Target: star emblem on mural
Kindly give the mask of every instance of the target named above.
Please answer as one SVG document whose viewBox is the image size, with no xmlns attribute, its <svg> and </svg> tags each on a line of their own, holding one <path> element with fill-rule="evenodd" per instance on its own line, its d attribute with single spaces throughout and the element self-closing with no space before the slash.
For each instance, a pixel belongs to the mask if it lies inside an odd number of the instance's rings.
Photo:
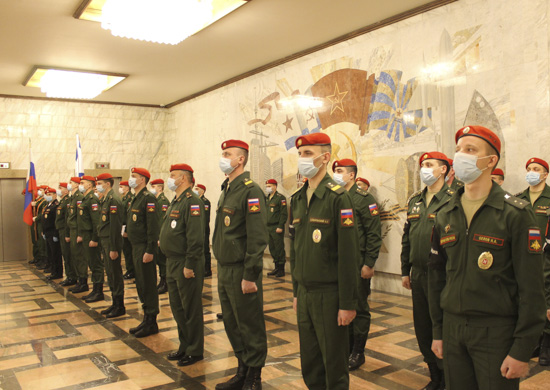
<svg viewBox="0 0 550 390">
<path fill-rule="evenodd" d="M 289 118 L 287 114 L 286 116 L 286 120 L 283 124 L 287 133 L 290 128 L 292 131 L 292 120 L 295 118 Z"/>
<path fill-rule="evenodd" d="M 348 91 L 340 92 L 339 88 L 337 83 L 336 82 L 335 87 L 334 94 L 332 95 L 327 96 L 327 98 L 331 103 L 331 114 L 330 112 L 331 116 L 335 110 L 342 110 L 340 111 L 345 112 L 343 106 L 343 101 L 345 97 L 348 93 Z"/>
</svg>

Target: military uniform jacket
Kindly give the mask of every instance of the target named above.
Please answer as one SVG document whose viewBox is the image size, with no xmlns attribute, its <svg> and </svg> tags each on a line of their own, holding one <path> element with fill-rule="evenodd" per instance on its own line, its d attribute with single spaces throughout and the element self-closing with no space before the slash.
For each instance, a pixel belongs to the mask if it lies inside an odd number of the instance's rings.
<svg viewBox="0 0 550 390">
<path fill-rule="evenodd" d="M 210 227 L 209 227 L 211 212 L 210 214 L 211 203 L 204 195 L 199 198 L 203 201 L 205 214 L 205 235 L 209 237 L 210 231 Z"/>
<path fill-rule="evenodd" d="M 127 216 L 126 226 L 126 230 L 129 239 L 132 245 L 141 244 L 146 244 L 146 253 L 150 254 L 154 254 L 157 248 L 157 244 L 159 233 L 159 218 L 157 212 L 157 206 L 156 197 L 145 188 L 135 195 L 130 204 Z"/>
<path fill-rule="evenodd" d="M 44 216 L 44 211 L 48 203 L 49 202 L 46 202 L 44 198 L 41 197 L 36 200 L 36 217 L 37 217 L 35 222 L 39 223 L 42 228 L 43 224 Z"/>
<path fill-rule="evenodd" d="M 65 237 L 68 231 L 67 222 L 68 207 L 70 202 L 70 197 L 68 194 L 59 200 L 56 212 L 55 226 L 59 233 L 60 237 Z"/>
<path fill-rule="evenodd" d="M 277 228 L 284 229 L 284 227 L 288 218 L 288 212 L 286 199 L 283 195 L 276 191 L 271 198 L 268 195 L 266 198 L 266 205 L 268 209 L 268 221 L 267 223 L 270 228 Z"/>
<path fill-rule="evenodd" d="M 452 182 L 450 186 L 451 189 L 456 192 L 458 189 L 464 187 L 464 183 L 457 178 L 455 177 Z"/>
<path fill-rule="evenodd" d="M 99 223 L 99 200 L 91 189 L 87 194 L 83 196 L 82 201 L 78 206 L 77 221 L 77 231 L 79 236 L 82 236 L 83 232 L 91 232 L 92 236 L 91 241 L 98 242 L 97 228 Z"/>
<path fill-rule="evenodd" d="M 220 264 L 227 265 L 244 264 L 244 270 L 243 279 L 249 281 L 256 281 L 263 269 L 263 254 L 268 242 L 267 221 L 267 214 L 264 194 L 258 185 L 251 180 L 249 172 L 244 172 L 229 183 L 227 178 L 222 185 L 222 193 L 218 202 L 213 239 L 213 253 Z"/>
<path fill-rule="evenodd" d="M 323 289 L 337 288 L 339 295 L 339 308 L 343 310 L 355 310 L 357 302 L 358 263 L 360 264 L 359 240 L 352 200 L 349 194 L 344 188 L 337 184 L 326 174 L 313 194 L 308 207 L 307 198 L 307 190 L 309 182 L 291 196 L 291 213 L 293 218 L 292 223 L 295 229 L 295 236 L 291 244 L 290 260 L 293 282 L 294 295 L 296 298 L 298 284 L 308 289 Z"/>
<path fill-rule="evenodd" d="M 449 200 L 455 191 L 450 189 L 445 182 L 443 186 L 433 197 L 429 205 L 426 204 L 427 187 L 411 196 L 408 201 L 407 220 L 404 226 L 402 240 L 401 265 L 402 276 L 410 276 L 412 266 L 420 272 L 427 272 L 431 246 L 431 237 L 436 214 Z"/>
<path fill-rule="evenodd" d="M 169 258 L 181 258 L 184 262 L 185 269 L 186 268 L 195 270 L 196 263 L 204 261 L 204 227 L 205 213 L 203 203 L 190 187 L 172 201 L 168 208 L 160 230 L 160 234 L 159 238 L 161 251 Z"/>
<path fill-rule="evenodd" d="M 45 203 L 43 210 L 42 219 L 43 230 L 44 234 L 48 237 L 59 237 L 58 230 L 57 232 L 55 224 L 56 218 L 56 211 L 59 204 L 57 200 L 54 200 L 48 204 Z"/>
<path fill-rule="evenodd" d="M 159 221 L 159 228 L 161 226 L 168 209 L 170 202 L 167 198 L 164 193 L 162 193 L 158 195 L 157 200 L 158 209 Z"/>
<path fill-rule="evenodd" d="M 546 228 L 548 221 L 548 217 L 547 212 L 550 208 L 550 187 L 547 185 L 545 185 L 544 189 L 536 201 L 532 205 L 535 215 L 537 223 L 543 234 L 546 232 Z M 527 201 L 531 206 L 531 201 L 530 197 L 529 188 L 525 189 L 527 190 L 515 195 L 519 198 Z"/>
<path fill-rule="evenodd" d="M 360 267 L 365 265 L 371 268 L 374 268 L 382 244 L 381 233 L 381 225 L 379 208 L 374 196 L 367 191 L 363 191 L 354 184 L 349 191 L 352 199 L 353 205 L 356 215 L 355 221 L 357 225 L 359 240 L 359 247 L 362 257 L 360 260 Z"/>
<path fill-rule="evenodd" d="M 433 232 L 429 269 L 429 303 L 433 326 L 433 339 L 442 340 L 442 323 L 443 311 L 453 314 L 495 322 L 515 324 L 514 340 L 509 355 L 520 361 L 528 361 L 544 326 L 545 306 L 543 293 L 541 233 L 535 221 L 534 214 L 528 203 L 507 193 L 494 182 L 489 196 L 474 215 L 468 229 L 461 199 L 464 189 L 459 189 L 445 206 L 437 214 Z"/>
<path fill-rule="evenodd" d="M 83 196 L 78 189 L 75 193 L 70 196 L 67 212 L 67 228 L 66 232 L 65 237 L 70 238 L 70 229 L 77 230 L 77 222 L 78 208 L 82 202 Z"/>
<path fill-rule="evenodd" d="M 127 215 L 130 205 L 131 202 L 134 196 L 133 195 L 131 191 L 128 191 L 126 195 L 125 195 L 121 198 L 122 206 L 122 223 L 124 227 L 126 224 L 127 219 Z"/>
<path fill-rule="evenodd" d="M 98 226 L 98 236 L 102 239 L 109 239 L 111 251 L 120 251 L 123 245 L 121 233 L 123 212 L 123 206 L 121 201 L 112 189 L 102 198 L 100 205 L 100 220 Z"/>
</svg>

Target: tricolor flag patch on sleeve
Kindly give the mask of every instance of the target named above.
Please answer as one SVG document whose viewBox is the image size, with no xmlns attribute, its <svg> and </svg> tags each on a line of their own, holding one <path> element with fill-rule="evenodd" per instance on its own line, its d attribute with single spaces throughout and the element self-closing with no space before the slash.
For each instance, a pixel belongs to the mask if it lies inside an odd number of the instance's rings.
<svg viewBox="0 0 550 390">
<path fill-rule="evenodd" d="M 192 216 L 200 216 L 200 206 L 198 205 L 191 205 L 190 207 L 190 211 Z"/>
<path fill-rule="evenodd" d="M 147 203 L 147 211 L 150 212 L 155 212 L 156 205 L 154 204 L 156 203 Z"/>
<path fill-rule="evenodd" d="M 117 212 L 117 207 L 116 205 L 112 205 L 111 207 L 110 205 L 110 211 L 112 214 L 116 214 Z"/>
<path fill-rule="evenodd" d="M 98 204 L 92 204 L 91 207 L 93 211 L 97 211 L 98 209 Z"/>
<path fill-rule="evenodd" d="M 286 206 L 286 199 L 282 199 L 281 202 L 281 204 L 282 206 Z"/>
<path fill-rule="evenodd" d="M 354 226 L 354 222 L 353 211 L 352 209 L 341 209 L 341 225 L 344 227 L 350 227 Z"/>
<path fill-rule="evenodd" d="M 77 206 L 80 206 L 82 202 L 83 201 L 77 201 Z"/>
<path fill-rule="evenodd" d="M 206 211 L 209 210 L 209 205 L 205 204 L 204 207 Z"/>
<path fill-rule="evenodd" d="M 530 228 L 528 234 L 528 251 L 533 253 L 537 253 L 542 251 L 541 237 L 540 230 L 535 228 Z"/>
<path fill-rule="evenodd" d="M 251 198 L 253 199 L 248 199 L 248 209 L 250 213 L 256 213 L 260 211 L 260 205 L 259 198 Z"/>
<path fill-rule="evenodd" d="M 162 205 L 162 211 L 165 212 L 167 211 L 168 207 L 168 205 Z"/>
<path fill-rule="evenodd" d="M 370 204 L 369 207 L 370 214 L 374 216 L 379 214 L 378 208 L 376 203 L 374 204 Z"/>
</svg>

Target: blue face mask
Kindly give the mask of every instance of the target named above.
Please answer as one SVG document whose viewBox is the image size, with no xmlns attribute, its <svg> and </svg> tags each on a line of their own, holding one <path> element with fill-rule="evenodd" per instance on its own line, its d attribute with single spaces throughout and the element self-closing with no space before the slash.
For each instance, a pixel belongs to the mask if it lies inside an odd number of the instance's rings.
<svg viewBox="0 0 550 390">
<path fill-rule="evenodd" d="M 219 166 L 222 172 L 227 175 L 231 174 L 235 169 L 236 167 L 231 166 L 232 161 L 239 157 L 232 159 L 221 157 L 219 161 Z"/>
<path fill-rule="evenodd" d="M 50 195 L 46 195 L 45 198 L 45 199 L 47 202 L 51 202 L 53 199 L 54 198 Z"/>
<path fill-rule="evenodd" d="M 176 179 L 172 178 L 168 178 L 167 180 L 167 184 L 168 188 L 172 191 L 176 191 L 178 185 L 176 185 Z"/>
<path fill-rule="evenodd" d="M 433 168 L 422 167 L 420 171 L 420 177 L 423 183 L 427 185 L 428 186 L 430 186 L 437 182 L 437 180 L 442 176 L 435 177 L 433 173 Z"/>
<path fill-rule="evenodd" d="M 314 161 L 318 158 L 323 156 L 323 154 L 320 155 L 314 158 L 310 157 L 299 157 L 298 162 L 298 168 L 300 175 L 301 175 L 309 179 L 313 178 L 318 172 L 320 168 L 321 167 L 317 167 L 314 165 Z"/>
<path fill-rule="evenodd" d="M 343 174 L 338 173 L 334 173 L 333 176 L 333 180 L 338 184 L 342 186 L 344 186 L 348 183 L 345 181 L 344 182 Z"/>
<path fill-rule="evenodd" d="M 133 177 L 130 177 L 128 181 L 129 187 L 132 188 L 136 188 L 137 186 L 137 179 Z"/>
<path fill-rule="evenodd" d="M 491 156 L 480 157 L 460 152 L 458 152 L 455 154 L 453 166 L 457 177 L 466 184 L 474 182 L 482 173 L 486 168 L 482 170 L 477 167 L 477 160 L 480 159 L 490 158 Z"/>
<path fill-rule="evenodd" d="M 526 179 L 527 183 L 531 186 L 534 186 L 540 183 L 541 182 L 540 173 L 532 171 L 526 173 Z"/>
</svg>

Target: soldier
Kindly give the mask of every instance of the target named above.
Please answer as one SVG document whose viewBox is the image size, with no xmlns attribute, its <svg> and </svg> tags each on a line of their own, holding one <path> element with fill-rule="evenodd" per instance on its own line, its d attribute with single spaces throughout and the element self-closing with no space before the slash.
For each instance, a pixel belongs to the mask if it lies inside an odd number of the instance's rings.
<svg viewBox="0 0 550 390">
<path fill-rule="evenodd" d="M 268 216 L 267 225 L 269 236 L 269 251 L 273 258 L 275 267 L 273 271 L 267 273 L 268 276 L 285 277 L 285 267 L 286 258 L 284 244 L 284 231 L 288 216 L 286 197 L 277 191 L 277 181 L 273 179 L 266 180 L 266 204 L 268 208 Z"/>
<path fill-rule="evenodd" d="M 107 318 L 114 318 L 124 315 L 126 312 L 124 304 L 124 282 L 121 264 L 122 240 L 121 232 L 123 211 L 124 208 L 120 199 L 113 190 L 114 179 L 111 174 L 104 173 L 97 176 L 97 184 L 96 188 L 102 197 L 100 207 L 100 213 L 101 217 L 98 227 L 98 234 L 106 272 L 112 299 L 112 305 L 102 311 L 101 314 L 106 315 Z"/>
<path fill-rule="evenodd" d="M 290 259 L 293 283 L 294 309 L 297 313 L 302 372 L 305 383 L 309 388 L 322 389 L 349 389 L 349 342 L 348 325 L 355 319 L 357 303 L 357 282 L 359 277 L 358 266 L 360 262 L 359 240 L 352 200 L 347 191 L 331 179 L 326 170 L 331 158 L 331 141 L 329 136 L 323 133 L 314 133 L 298 137 L 295 144 L 299 155 L 298 165 L 299 173 L 309 180 L 291 196 L 291 213 L 295 230 L 295 238 L 291 246 Z"/>
<path fill-rule="evenodd" d="M 132 247 L 127 235 L 126 228 L 127 213 L 133 196 L 129 186 L 128 181 L 121 181 L 119 184 L 119 193 L 121 196 L 121 200 L 123 208 L 122 218 L 123 240 L 123 251 L 125 262 L 126 272 L 124 275 L 124 279 L 131 279 L 135 277 L 134 267 L 132 253 Z"/>
<path fill-rule="evenodd" d="M 33 264 L 35 265 L 41 261 L 40 256 L 39 247 L 37 226 L 37 222 L 35 222 L 34 217 L 37 215 L 36 210 L 37 209 L 36 205 L 36 201 L 31 202 L 33 219 L 32 226 L 31 224 L 30 228 L 32 247 L 32 251 L 33 259 L 29 261 L 29 264 Z M 24 189 L 21 195 L 25 196 L 26 192 L 26 189 Z"/>
<path fill-rule="evenodd" d="M 56 212 L 58 205 L 56 189 L 50 187 L 45 190 L 45 200 L 47 204 L 44 209 L 42 222 L 44 234 L 46 238 L 48 257 L 50 262 L 51 274 L 46 278 L 49 280 L 59 279 L 63 277 L 63 267 L 61 249 L 59 238 L 59 233 L 55 226 Z"/>
<path fill-rule="evenodd" d="M 162 224 L 159 240 L 160 250 L 167 256 L 167 279 L 171 310 L 177 325 L 180 344 L 178 351 L 168 354 L 168 360 L 178 360 L 178 366 L 186 366 L 191 365 L 203 359 L 204 349 L 204 329 L 202 299 L 202 292 L 204 273 L 204 261 L 203 257 L 204 243 L 204 225 L 205 213 L 204 206 L 198 196 L 192 192 L 193 178 L 193 170 L 188 164 L 175 164 L 170 167 L 170 176 L 168 183 L 170 190 L 175 191 L 175 198 L 171 203 Z"/>
<path fill-rule="evenodd" d="M 356 180 L 357 172 L 357 164 L 349 158 L 333 162 L 332 169 L 334 173 L 333 180 L 347 190 L 351 197 L 355 214 L 359 238 L 360 256 L 358 266 L 358 302 L 355 318 L 352 322 L 350 332 L 352 349 L 349 359 L 349 371 L 357 370 L 365 361 L 364 352 L 370 328 L 371 317 L 368 299 L 370 292 L 371 279 L 374 274 L 374 268 L 382 244 L 381 233 L 381 224 L 378 205 L 376 200 L 372 194 L 359 188 L 356 183 L 365 183 Z"/>
<path fill-rule="evenodd" d="M 504 173 L 502 169 L 498 168 L 497 168 L 493 170 L 491 174 L 491 179 L 501 186 L 504 182 Z"/>
<path fill-rule="evenodd" d="M 84 258 L 91 272 L 91 279 L 93 284 L 93 288 L 91 293 L 82 297 L 87 303 L 99 301 L 104 299 L 103 289 L 104 275 L 104 266 L 101 257 L 98 245 L 99 241 L 97 230 L 100 218 L 99 213 L 99 199 L 95 196 L 94 191 L 95 183 L 96 179 L 92 176 L 81 176 L 81 181 L 79 186 L 79 190 L 83 195 L 82 201 L 78 207 L 77 220 L 77 225 L 78 231 L 77 242 L 82 242 Z"/>
<path fill-rule="evenodd" d="M 164 193 L 164 179 L 155 179 L 150 182 L 152 188 L 150 192 L 156 196 L 158 208 L 159 222 L 159 227 L 162 226 L 163 221 L 167 210 L 170 204 L 170 202 L 166 197 Z M 156 263 L 158 264 L 160 279 L 160 281 L 157 287 L 158 291 L 158 294 L 162 294 L 167 293 L 168 289 L 166 281 L 166 257 L 162 251 L 158 251 L 156 259 Z"/>
<path fill-rule="evenodd" d="M 213 241 L 213 250 L 218 263 L 218 289 L 225 329 L 238 362 L 238 373 L 228 381 L 216 385 L 216 390 L 242 389 L 247 390 L 261 388 L 261 371 L 267 355 L 267 340 L 263 308 L 263 294 L 262 281 L 263 255 L 268 239 L 266 221 L 265 197 L 260 187 L 250 179 L 250 173 L 244 170 L 248 160 L 248 144 L 239 140 L 229 140 L 222 143 L 222 156 L 219 163 L 220 168 L 227 178 L 222 185 L 222 193 L 218 202 Z"/>
<path fill-rule="evenodd" d="M 542 232 L 546 232 L 546 228 L 548 221 L 547 213 L 550 209 L 550 188 L 546 183 L 548 176 L 549 166 L 547 162 L 539 158 L 534 157 L 529 159 L 526 163 L 526 180 L 529 185 L 527 189 L 522 192 L 515 195 L 519 198 L 528 201 L 531 205 L 535 213 L 537 224 Z M 542 335 L 540 344 L 537 348 L 539 353 L 539 363 L 542 367 L 550 365 L 550 322 L 547 321 Z M 545 252 L 544 259 L 544 263 L 550 262 L 550 253 Z"/>
<path fill-rule="evenodd" d="M 370 183 L 367 179 L 359 177 L 355 180 L 356 182 L 356 184 L 359 189 L 367 193 L 370 187 Z"/>
<path fill-rule="evenodd" d="M 210 212 L 211 202 L 205 197 L 206 187 L 201 184 L 197 184 L 193 191 L 200 197 L 204 204 L 205 214 L 205 231 L 204 246 L 205 268 L 205 277 L 209 277 L 212 276 L 211 263 L 210 240 L 210 229 L 209 225 L 210 221 Z"/>
<path fill-rule="evenodd" d="M 465 183 L 437 214 L 433 232 L 429 268 L 429 302 L 433 328 L 432 349 L 436 356 L 443 359 L 447 389 L 519 389 L 519 378 L 527 375 L 529 368 L 528 362 L 544 324 L 545 305 L 543 291 L 541 233 L 528 202 L 512 196 L 491 180 L 490 176 L 500 157 L 500 140 L 494 132 L 481 126 L 467 126 L 456 132 L 457 151 L 454 161 L 456 173 Z"/>
<path fill-rule="evenodd" d="M 432 322 L 430 316 L 428 301 L 428 281 L 427 274 L 429 257 L 431 245 L 431 236 L 436 214 L 449 200 L 455 192 L 446 185 L 445 179 L 450 167 L 447 156 L 439 152 L 431 152 L 422 154 L 419 160 L 421 181 L 427 186 L 423 189 L 415 193 L 409 198 L 407 206 L 407 220 L 403 229 L 401 258 L 402 282 L 403 287 L 412 291 L 413 313 L 414 328 L 419 348 L 429 369 L 431 381 L 422 389 L 427 390 L 445 389 L 443 362 L 435 356 L 431 349 L 432 343 Z"/>
<path fill-rule="evenodd" d="M 70 181 L 67 188 L 70 192 L 71 196 L 68 207 L 67 224 L 67 228 L 65 237 L 65 241 L 70 244 L 71 256 L 71 261 L 75 270 L 77 278 L 77 284 L 70 288 L 69 291 L 75 293 L 79 293 L 89 291 L 87 280 L 88 274 L 88 267 L 83 252 L 84 251 L 82 242 L 77 240 L 78 234 L 77 216 L 82 202 L 83 196 L 79 189 L 81 181 L 80 177 L 71 177 Z"/>
<path fill-rule="evenodd" d="M 68 183 L 64 182 L 58 184 L 59 185 L 57 192 L 58 204 L 55 222 L 55 226 L 59 233 L 62 257 L 63 256 L 66 279 L 59 283 L 62 286 L 72 286 L 76 284 L 77 279 L 76 272 L 71 256 L 70 243 L 66 241 L 66 236 L 70 234 L 67 224 L 68 210 L 70 202 L 70 198 L 68 188 Z"/>
<path fill-rule="evenodd" d="M 49 272 L 48 266 L 50 265 L 47 253 L 47 246 L 45 238 L 43 231 L 42 216 L 47 203 L 44 198 L 45 194 L 45 190 L 49 187 L 42 185 L 38 187 L 37 196 L 36 200 L 30 204 L 31 206 L 36 208 L 35 218 L 32 218 L 36 225 L 37 237 L 37 242 L 38 250 L 39 262 L 36 263 L 36 268 L 40 270 L 48 270 L 44 272 Z"/>
<path fill-rule="evenodd" d="M 134 189 L 135 195 L 130 204 L 127 217 L 127 229 L 128 237 L 132 245 L 134 266 L 138 296 L 141 302 L 144 313 L 144 319 L 137 327 L 131 328 L 129 332 L 139 338 L 158 333 L 156 318 L 159 312 L 159 304 L 156 268 L 154 256 L 157 252 L 157 245 L 159 233 L 156 197 L 148 191 L 146 187 L 150 177 L 149 171 L 143 168 L 132 168 L 129 183 L 130 187 Z"/>
</svg>

